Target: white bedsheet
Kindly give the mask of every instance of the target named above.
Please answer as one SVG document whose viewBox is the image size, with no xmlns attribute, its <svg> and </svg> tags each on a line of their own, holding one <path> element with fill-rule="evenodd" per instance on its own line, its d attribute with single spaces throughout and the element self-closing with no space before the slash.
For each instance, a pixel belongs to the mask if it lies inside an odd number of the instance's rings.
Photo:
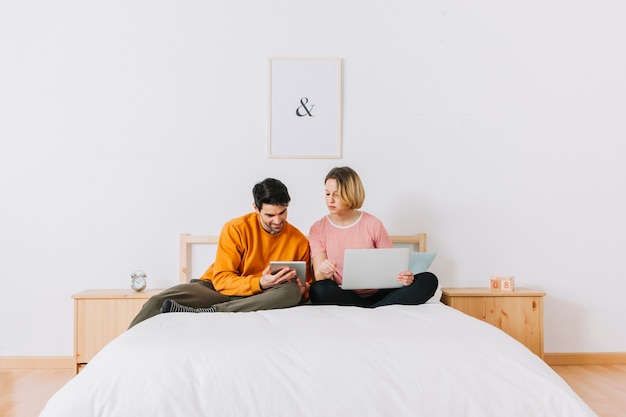
<svg viewBox="0 0 626 417">
<path fill-rule="evenodd" d="M 427 304 L 419 306 L 391 306 L 374 309 L 330 306 L 302 306 L 289 309 L 248 313 L 162 314 L 133 327 L 106 346 L 83 370 L 50 399 L 40 417 L 100 417 L 283 416 L 296 417 L 349 416 L 536 417 L 547 416 L 570 417 L 595 415 L 558 375 L 525 347 L 496 328 L 441 304 Z"/>
</svg>

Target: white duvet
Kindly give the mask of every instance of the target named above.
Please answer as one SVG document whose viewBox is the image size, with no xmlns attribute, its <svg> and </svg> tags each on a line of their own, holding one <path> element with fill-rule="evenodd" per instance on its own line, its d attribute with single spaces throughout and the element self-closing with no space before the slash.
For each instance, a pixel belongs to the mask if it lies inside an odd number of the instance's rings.
<svg viewBox="0 0 626 417">
<path fill-rule="evenodd" d="M 349 416 L 536 417 L 547 416 L 570 417 L 595 415 L 558 375 L 525 347 L 496 328 L 441 304 L 427 304 L 419 306 L 388 306 L 375 309 L 329 306 L 302 306 L 289 309 L 246 313 L 162 314 L 133 327 L 106 346 L 81 372 L 50 399 L 40 417 L 100 417 L 283 416 L 296 417 Z"/>
</svg>

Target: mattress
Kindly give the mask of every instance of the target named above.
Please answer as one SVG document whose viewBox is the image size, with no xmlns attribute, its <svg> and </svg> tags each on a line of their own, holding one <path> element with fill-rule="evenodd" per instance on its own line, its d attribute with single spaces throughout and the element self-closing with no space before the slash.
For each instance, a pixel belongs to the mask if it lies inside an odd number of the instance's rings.
<svg viewBox="0 0 626 417">
<path fill-rule="evenodd" d="M 172 313 L 158 315 L 135 326 L 115 339 L 99 352 L 83 370 L 51 398 L 40 417 L 127 417 L 254 416 L 440 416 L 495 417 L 518 416 L 595 416 L 591 410 L 551 368 L 524 346 L 497 328 L 439 303 L 417 306 L 394 305 L 372 309 L 352 307 L 306 305 L 280 310 L 239 313 Z"/>
</svg>

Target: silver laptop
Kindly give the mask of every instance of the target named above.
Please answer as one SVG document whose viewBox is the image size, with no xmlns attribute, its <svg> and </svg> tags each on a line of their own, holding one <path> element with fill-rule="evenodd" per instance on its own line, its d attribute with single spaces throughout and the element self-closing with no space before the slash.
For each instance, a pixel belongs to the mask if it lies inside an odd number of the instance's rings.
<svg viewBox="0 0 626 417">
<path fill-rule="evenodd" d="M 395 288 L 402 287 L 401 283 L 397 281 L 397 275 L 401 272 L 409 270 L 410 254 L 410 248 L 404 248 L 357 249 L 349 249 L 345 250 L 344 255 L 343 278 L 341 288 L 346 290 L 359 289 L 372 289 Z"/>
</svg>

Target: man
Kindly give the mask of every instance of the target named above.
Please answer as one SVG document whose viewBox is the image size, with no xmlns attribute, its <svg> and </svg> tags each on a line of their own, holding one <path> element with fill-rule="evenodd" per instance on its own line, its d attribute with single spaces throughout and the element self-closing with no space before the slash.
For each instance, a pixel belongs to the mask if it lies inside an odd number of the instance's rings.
<svg viewBox="0 0 626 417">
<path fill-rule="evenodd" d="M 311 274 L 308 239 L 296 228 L 286 221 L 290 197 L 286 186 L 278 179 L 268 178 L 253 186 L 254 212 L 231 220 L 225 224 L 220 234 L 214 263 L 210 266 L 200 279 L 171 287 L 150 298 L 132 322 L 130 327 L 162 312 L 241 312 L 292 307 L 300 303 L 308 289 L 312 278 Z M 306 261 L 307 269 L 306 285 L 302 285 L 294 270 L 283 269 L 272 276 L 269 265 L 270 261 Z"/>
</svg>

